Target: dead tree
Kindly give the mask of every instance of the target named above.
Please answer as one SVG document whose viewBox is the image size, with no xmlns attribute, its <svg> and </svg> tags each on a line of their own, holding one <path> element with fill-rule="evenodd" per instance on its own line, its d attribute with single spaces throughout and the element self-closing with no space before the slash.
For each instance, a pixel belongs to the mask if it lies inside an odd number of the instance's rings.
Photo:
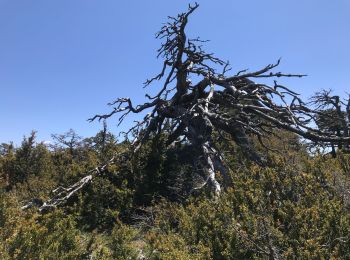
<svg viewBox="0 0 350 260">
<path fill-rule="evenodd" d="M 338 137 L 350 137 L 350 94 L 348 100 L 342 100 L 340 96 L 336 95 L 333 95 L 331 90 L 325 90 L 316 93 L 312 98 L 311 105 L 315 106 L 315 108 L 318 112 L 316 119 L 316 123 L 319 129 L 327 133 L 332 134 Z M 350 152 L 350 147 L 349 143 L 340 142 L 329 142 L 328 145 L 332 149 L 331 154 L 332 152 L 333 157 L 336 157 L 336 148 L 337 148 L 346 152 Z"/>
<path fill-rule="evenodd" d="M 81 143 L 82 137 L 81 137 L 72 129 L 69 130 L 69 131 L 63 134 L 55 134 L 51 135 L 52 139 L 53 139 L 57 142 L 56 143 L 53 147 L 54 149 L 61 148 L 68 148 L 69 150 L 70 155 L 74 156 L 74 152 L 77 147 L 81 145 Z"/>
<path fill-rule="evenodd" d="M 264 136 L 271 134 L 271 129 L 283 129 L 294 133 L 306 139 L 319 142 L 350 142 L 350 137 L 341 137 L 329 132 L 324 132 L 310 126 L 315 121 L 319 111 L 313 109 L 303 102 L 297 93 L 278 83 L 276 79 L 284 77 L 302 77 L 306 75 L 298 74 L 286 74 L 274 71 L 279 64 L 280 60 L 257 71 L 250 72 L 245 69 L 234 74 L 230 74 L 231 69 L 229 63 L 205 51 L 202 45 L 206 42 L 198 37 L 192 38 L 188 37 L 185 30 L 188 23 L 189 16 L 200 6 L 196 3 L 189 6 L 187 11 L 174 17 L 168 17 L 168 21 L 155 36 L 163 41 L 157 55 L 164 60 L 160 73 L 144 82 L 144 88 L 152 84 L 159 84 L 159 92 L 153 96 L 146 94 L 147 102 L 135 106 L 130 98 L 119 98 L 109 104 L 114 109 L 108 114 L 96 115 L 89 120 L 104 120 L 119 113 L 119 124 L 131 113 L 141 113 L 149 111 L 142 120 L 137 122 L 126 134 L 132 133 L 135 138 L 132 144 L 135 152 L 151 137 L 166 131 L 168 136 L 167 145 L 177 142 L 186 142 L 192 145 L 199 153 L 195 163 L 201 167 L 203 176 L 205 181 L 195 189 L 210 185 L 216 195 L 220 194 L 221 186 L 215 177 L 215 172 L 220 172 L 225 179 L 229 179 L 228 170 L 224 163 L 223 158 L 215 147 L 211 136 L 214 131 L 228 134 L 242 150 L 249 159 L 261 165 L 265 163 L 263 158 L 259 155 L 251 144 L 250 137 L 255 135 L 262 143 Z M 270 78 L 274 80 L 272 86 L 253 81 L 261 78 Z M 59 196 L 55 199 L 62 201 Z"/>
<path fill-rule="evenodd" d="M 224 163 L 218 152 L 214 147 L 211 136 L 213 131 L 224 132 L 230 135 L 237 145 L 241 147 L 247 157 L 259 164 L 264 165 L 264 160 L 251 145 L 249 136 L 254 135 L 260 140 L 273 129 L 278 128 L 293 132 L 307 139 L 322 142 L 345 142 L 350 140 L 349 136 L 339 136 L 310 127 L 310 123 L 314 121 L 319 111 L 311 109 L 300 98 L 298 94 L 274 81 L 272 87 L 252 80 L 260 78 L 304 77 L 299 74 L 287 74 L 272 71 L 279 65 L 280 61 L 253 72 L 242 71 L 229 76 L 230 67 L 229 63 L 205 51 L 201 45 L 206 42 L 198 38 L 189 38 L 185 31 L 189 16 L 198 8 L 198 4 L 189 7 L 187 12 L 182 13 L 175 17 L 169 17 L 169 21 L 165 24 L 157 34 L 157 38 L 164 40 L 158 51 L 158 56 L 164 59 L 163 66 L 160 73 L 144 83 L 146 87 L 153 83 L 161 84 L 159 92 L 154 96 L 146 95 L 148 101 L 143 104 L 134 106 L 130 98 L 120 98 L 111 103 L 113 110 L 108 114 L 94 116 L 91 121 L 96 119 L 100 120 L 108 118 L 115 114 L 120 114 L 119 123 L 130 113 L 140 113 L 148 109 L 152 110 L 144 118 L 128 131 L 135 134 L 136 138 L 133 143 L 135 151 L 152 135 L 161 133 L 170 122 L 169 145 L 180 138 L 195 147 L 201 154 L 197 161 L 201 165 L 207 181 L 214 189 L 217 195 L 220 191 L 220 186 L 215 177 L 215 172 L 226 174 Z"/>
</svg>

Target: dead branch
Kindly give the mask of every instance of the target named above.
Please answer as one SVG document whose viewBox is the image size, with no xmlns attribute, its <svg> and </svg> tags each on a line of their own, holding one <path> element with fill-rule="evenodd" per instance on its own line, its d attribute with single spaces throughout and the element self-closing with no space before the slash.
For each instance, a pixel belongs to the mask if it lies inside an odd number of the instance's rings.
<svg viewBox="0 0 350 260">
<path fill-rule="evenodd" d="M 52 191 L 53 196 L 47 200 L 43 202 L 42 200 L 35 198 L 25 204 L 25 205 L 20 208 L 24 210 L 28 209 L 34 206 L 38 206 L 39 213 L 45 213 L 53 210 L 60 206 L 61 206 L 67 203 L 71 197 L 75 195 L 81 190 L 89 184 L 90 184 L 95 177 L 101 175 L 106 170 L 108 166 L 115 163 L 115 156 L 110 159 L 107 163 L 100 167 L 97 167 L 92 170 L 84 177 L 75 183 L 67 187 L 59 187 Z"/>
</svg>

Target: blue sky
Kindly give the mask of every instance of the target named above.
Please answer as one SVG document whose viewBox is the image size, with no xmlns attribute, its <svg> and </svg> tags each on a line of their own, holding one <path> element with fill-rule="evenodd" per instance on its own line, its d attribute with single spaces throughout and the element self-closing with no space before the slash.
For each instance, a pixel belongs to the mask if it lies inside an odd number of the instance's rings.
<svg viewBox="0 0 350 260">
<path fill-rule="evenodd" d="M 85 137 L 94 135 L 102 126 L 97 122 L 88 124 L 87 119 L 97 113 L 109 112 L 107 103 L 118 97 L 132 97 L 135 103 L 143 101 L 146 91 L 141 87 L 144 80 L 159 72 L 161 60 L 156 60 L 156 50 L 161 43 L 153 37 L 168 15 L 174 15 L 186 9 L 189 2 L 181 0 L 173 1 L 155 0 L 151 1 L 81 0 L 0 0 L 0 143 L 12 141 L 19 144 L 24 135 L 28 135 L 31 130 L 38 130 L 38 140 L 49 140 L 52 133 L 62 133 L 72 128 Z M 306 78 L 279 81 L 301 93 L 306 98 L 322 88 L 331 88 L 341 95 L 350 90 L 350 1 L 346 0 L 331 1 L 327 0 L 220 0 L 216 1 L 205 0 L 199 1 L 200 7 L 192 16 L 188 25 L 188 35 L 211 40 L 205 48 L 222 58 L 230 60 L 234 71 L 248 68 L 253 70 L 274 62 L 282 56 L 282 63 L 279 70 L 288 73 L 304 73 L 310 75 Z M 133 118 L 129 119 L 120 128 L 116 128 L 116 119 L 108 120 L 110 130 L 116 133 L 130 126 Z M 149 87 L 149 91 L 154 91 L 159 87 L 155 84 Z"/>
</svg>

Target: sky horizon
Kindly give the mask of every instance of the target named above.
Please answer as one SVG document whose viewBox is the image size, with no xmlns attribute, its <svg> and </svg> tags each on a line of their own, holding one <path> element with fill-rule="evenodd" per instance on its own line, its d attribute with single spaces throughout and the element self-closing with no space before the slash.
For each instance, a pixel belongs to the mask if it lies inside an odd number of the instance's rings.
<svg viewBox="0 0 350 260">
<path fill-rule="evenodd" d="M 112 1 L 72 0 L 51 1 L 37 0 L 33 1 L 0 0 L 0 33 L 2 37 L 0 44 L 0 89 L 1 93 L 0 112 L 1 123 L 0 130 L 0 144 L 12 141 L 19 146 L 24 135 L 29 136 L 32 130 L 38 131 L 38 141 L 51 141 L 51 134 L 61 134 L 73 128 L 80 136 L 87 137 L 95 135 L 102 127 L 102 123 L 95 122 L 90 123 L 86 120 L 96 114 L 108 113 L 110 109 L 106 104 L 119 97 L 131 97 L 136 105 L 146 100 L 144 96 L 148 91 L 155 92 L 160 85 L 154 84 L 143 90 L 142 84 L 146 79 L 158 74 L 161 68 L 161 59 L 156 59 L 156 51 L 162 42 L 154 38 L 155 34 L 166 20 L 168 15 L 172 16 L 186 10 L 189 1 L 166 1 L 156 0 L 151 2 L 130 0 L 126 2 Z M 280 67 L 275 70 L 287 73 L 299 73 L 309 75 L 304 78 L 277 80 L 299 93 L 306 99 L 315 92 L 324 89 L 333 89 L 335 93 L 344 97 L 346 92 L 350 92 L 350 36 L 349 32 L 350 16 L 350 1 L 345 0 L 333 1 L 319 0 L 297 1 L 287 0 L 282 2 L 276 0 L 260 1 L 256 0 L 234 1 L 227 0 L 215 1 L 196 1 L 201 5 L 190 18 L 187 31 L 189 36 L 211 40 L 206 45 L 206 50 L 225 60 L 230 60 L 233 68 L 232 73 L 244 69 L 257 70 L 282 58 Z M 132 125 L 134 117 L 129 117 L 121 127 L 117 128 L 117 116 L 107 121 L 110 132 L 116 133 L 125 130 Z"/>
</svg>

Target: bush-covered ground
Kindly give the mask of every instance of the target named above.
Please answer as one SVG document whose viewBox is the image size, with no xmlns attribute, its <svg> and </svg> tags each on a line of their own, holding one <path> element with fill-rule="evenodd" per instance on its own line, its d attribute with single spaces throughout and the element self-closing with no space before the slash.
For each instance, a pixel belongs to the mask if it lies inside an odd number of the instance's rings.
<svg viewBox="0 0 350 260">
<path fill-rule="evenodd" d="M 308 153 L 306 147 L 294 136 L 282 133 L 280 137 L 273 137 L 267 142 L 277 151 L 267 151 L 260 147 L 256 146 L 268 160 L 268 167 L 261 167 L 246 160 L 231 141 L 218 141 L 217 145 L 225 156 L 225 161 L 231 168 L 232 186 L 225 189 L 219 199 L 214 199 L 209 189 L 193 190 L 194 186 L 201 180 L 191 162 L 195 152 L 185 145 L 177 145 L 166 150 L 161 136 L 146 144 L 136 155 L 131 155 L 128 142 L 117 143 L 114 135 L 102 131 L 92 138 L 82 139 L 72 133 L 56 138 L 57 144 L 49 146 L 35 142 L 35 133 L 24 139 L 20 147 L 15 148 L 10 144 L 2 144 L 0 152 L 0 259 L 350 259 L 350 156 L 339 152 L 336 159 L 324 154 Z M 38 214 L 36 208 L 20 210 L 24 203 L 32 198 L 47 199 L 54 188 L 71 184 L 78 180 L 88 171 L 108 160 L 115 152 L 122 155 L 116 164 L 109 167 L 106 173 L 94 179 L 92 183 L 74 197 L 63 207 L 43 215 Z"/>
</svg>

